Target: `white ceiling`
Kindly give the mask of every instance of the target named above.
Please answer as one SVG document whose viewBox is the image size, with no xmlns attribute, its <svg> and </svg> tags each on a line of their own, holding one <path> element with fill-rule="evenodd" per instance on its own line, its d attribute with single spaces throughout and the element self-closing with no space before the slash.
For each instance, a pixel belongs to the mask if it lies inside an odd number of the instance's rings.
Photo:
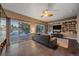
<svg viewBox="0 0 79 59">
<path fill-rule="evenodd" d="M 3 2 L 2 6 L 7 9 L 10 10 L 11 10 L 20 14 L 32 17 L 33 18 L 35 18 L 39 20 L 46 21 L 50 21 L 57 20 L 69 17 L 74 16 L 76 16 L 78 12 L 78 8 L 79 4 L 77 3 L 48 3 L 50 4 L 46 3 L 6 3 L 4 4 Z M 43 10 L 47 9 L 48 7 L 54 15 L 55 16 L 49 17 L 40 17 Z"/>
</svg>

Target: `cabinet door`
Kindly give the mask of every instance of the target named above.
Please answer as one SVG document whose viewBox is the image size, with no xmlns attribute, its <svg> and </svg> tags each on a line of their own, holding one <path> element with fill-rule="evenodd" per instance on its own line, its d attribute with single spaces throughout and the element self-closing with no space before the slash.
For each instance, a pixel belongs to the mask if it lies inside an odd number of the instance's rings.
<svg viewBox="0 0 79 59">
<path fill-rule="evenodd" d="M 67 39 L 57 38 L 57 44 L 62 47 L 67 48 L 68 48 L 68 40 Z"/>
</svg>

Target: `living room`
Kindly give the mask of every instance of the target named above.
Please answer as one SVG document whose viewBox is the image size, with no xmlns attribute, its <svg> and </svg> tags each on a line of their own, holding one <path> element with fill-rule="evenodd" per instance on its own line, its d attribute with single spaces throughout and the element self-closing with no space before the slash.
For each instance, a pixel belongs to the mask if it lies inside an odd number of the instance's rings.
<svg viewBox="0 0 79 59">
<path fill-rule="evenodd" d="M 79 8 L 79 4 L 77 3 L 47 3 L 18 3 L 20 4 L 16 3 L 12 4 L 11 2 L 11 4 L 7 3 L 3 3 L 1 4 L 0 5 L 0 10 L 1 8 L 0 12 L 1 14 L 0 19 L 1 17 L 0 22 L 0 26 L 1 24 L 0 29 L 1 29 L 0 32 L 1 32 L 0 37 L 1 35 L 0 44 L 0 54 L 3 55 L 9 55 L 13 56 L 18 55 L 23 55 L 27 56 L 27 55 L 31 56 L 36 55 L 40 56 L 41 55 L 50 55 L 48 56 L 57 55 L 55 56 L 60 55 L 77 55 L 75 56 L 79 55 L 79 10 L 78 12 Z M 47 50 L 47 52 L 42 52 L 45 50 Z M 5 48 L 5 47 L 9 47 L 10 48 Z M 24 47 L 27 46 L 27 48 Z M 31 52 L 28 52 L 29 50 Z M 38 50 L 39 48 L 39 52 Z M 27 52 L 25 52 L 26 50 Z M 12 48 L 13 47 L 15 48 Z M 40 48 L 41 47 L 43 48 Z M 23 50 L 20 50 L 21 49 Z M 6 51 L 7 50 L 9 51 Z M 54 53 L 51 53 L 52 52 Z"/>
</svg>

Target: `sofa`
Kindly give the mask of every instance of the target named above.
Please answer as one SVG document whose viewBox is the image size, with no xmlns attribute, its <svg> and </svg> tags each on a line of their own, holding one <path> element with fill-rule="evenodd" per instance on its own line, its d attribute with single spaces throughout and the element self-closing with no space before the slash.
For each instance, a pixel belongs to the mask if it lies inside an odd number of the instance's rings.
<svg viewBox="0 0 79 59">
<path fill-rule="evenodd" d="M 51 38 L 50 35 L 47 34 L 36 34 L 33 36 L 33 40 L 40 43 L 39 43 L 51 48 L 55 47 L 57 43 L 56 42 L 58 41 L 56 41 L 56 38 L 54 40 L 51 40 Z M 53 39 L 53 38 L 52 39 Z"/>
<path fill-rule="evenodd" d="M 50 35 L 58 38 L 64 38 L 64 35 L 62 34 L 52 34 Z"/>
</svg>

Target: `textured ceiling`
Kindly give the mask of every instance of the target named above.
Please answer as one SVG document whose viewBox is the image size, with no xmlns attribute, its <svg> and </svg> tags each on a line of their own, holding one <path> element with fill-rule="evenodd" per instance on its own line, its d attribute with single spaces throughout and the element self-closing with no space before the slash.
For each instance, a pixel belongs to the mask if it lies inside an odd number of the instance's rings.
<svg viewBox="0 0 79 59">
<path fill-rule="evenodd" d="M 36 19 L 44 21 L 52 21 L 61 19 L 73 16 L 76 16 L 78 12 L 78 8 L 79 4 L 77 3 L 6 3 L 1 5 L 3 6 L 3 7 L 7 9 L 18 13 L 24 15 L 29 16 Z M 51 12 L 55 15 L 51 17 L 40 17 L 43 10 L 47 9 L 47 8 L 51 10 Z"/>
</svg>

